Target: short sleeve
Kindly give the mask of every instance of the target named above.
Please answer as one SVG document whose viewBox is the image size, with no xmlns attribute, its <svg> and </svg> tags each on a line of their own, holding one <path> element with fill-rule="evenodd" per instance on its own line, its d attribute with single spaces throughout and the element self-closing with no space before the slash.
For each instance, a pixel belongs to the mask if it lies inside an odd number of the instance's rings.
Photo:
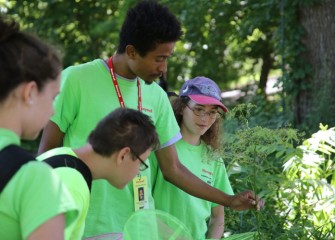
<svg viewBox="0 0 335 240">
<path fill-rule="evenodd" d="M 65 214 L 66 218 L 66 227 L 68 227 L 76 220 L 78 213 L 77 208 L 70 194 L 50 167 L 43 163 L 33 162 L 27 164 L 20 169 L 21 174 L 17 177 L 21 178 L 17 180 L 17 186 L 15 190 L 17 197 L 13 199 L 15 202 L 14 207 L 19 216 L 23 238 L 25 239 L 36 229 L 41 225 L 52 218 L 60 214 Z"/>
<path fill-rule="evenodd" d="M 67 69 L 63 70 L 61 78 L 61 87 L 60 92 L 55 99 L 54 104 L 54 114 L 50 119 L 59 127 L 61 131 L 65 133 L 77 115 L 77 112 L 79 108 L 79 100 L 80 88 L 77 87 L 78 82 L 77 75 L 74 73 L 75 69 L 74 67 L 68 67 Z"/>
<path fill-rule="evenodd" d="M 215 174 L 214 187 L 230 195 L 234 195 L 234 193 L 229 180 L 228 175 L 226 170 L 225 165 L 222 159 L 221 159 L 217 161 L 213 161 L 215 170 Z M 219 204 L 213 203 L 212 202 L 212 207 L 214 207 L 218 205 Z"/>
<path fill-rule="evenodd" d="M 160 101 L 160 106 L 158 110 L 158 117 L 157 115 L 155 124 L 156 130 L 159 136 L 161 146 L 167 146 L 167 143 L 173 139 L 174 137 L 176 142 L 177 141 L 181 138 L 175 138 L 177 137 L 175 136 L 180 136 L 180 129 L 174 115 L 172 107 L 168 98 L 165 92 L 164 93 L 163 97 L 162 95 Z"/>
</svg>

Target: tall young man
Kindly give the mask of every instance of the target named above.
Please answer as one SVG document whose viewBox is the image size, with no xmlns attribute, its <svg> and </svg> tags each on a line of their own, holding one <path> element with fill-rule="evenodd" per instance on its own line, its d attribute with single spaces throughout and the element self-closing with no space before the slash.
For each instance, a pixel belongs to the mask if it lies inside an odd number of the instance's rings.
<svg viewBox="0 0 335 240">
<path fill-rule="evenodd" d="M 247 209 L 256 207 L 256 200 L 254 194 L 249 191 L 233 196 L 229 196 L 214 188 L 210 187 L 192 174 L 179 162 L 174 143 L 180 139 L 180 130 L 176 121 L 166 93 L 153 81 L 167 71 L 167 60 L 173 52 L 176 43 L 182 36 L 181 26 L 174 15 L 165 7 L 153 1 L 144 1 L 129 9 L 119 36 L 119 43 L 117 51 L 111 58 L 106 60 L 98 59 L 88 63 L 67 68 L 63 73 L 61 92 L 55 103 L 55 114 L 44 130 L 39 151 L 40 152 L 63 145 L 73 147 L 79 147 L 85 144 L 88 134 L 95 126 L 97 122 L 114 109 L 121 106 L 137 109 L 150 116 L 156 128 L 161 145 L 160 149 L 155 152 L 157 158 L 165 179 L 192 195 L 239 210 Z M 150 171 L 143 171 L 141 177 L 136 178 L 122 191 L 109 186 L 107 182 L 102 180 L 95 181 L 92 188 L 91 204 L 86 222 L 85 237 L 110 232 L 120 232 L 129 216 L 136 210 L 146 208 L 154 208 L 152 197 L 150 191 Z M 137 194 L 137 189 L 143 186 L 146 198 L 143 205 L 133 196 Z"/>
</svg>

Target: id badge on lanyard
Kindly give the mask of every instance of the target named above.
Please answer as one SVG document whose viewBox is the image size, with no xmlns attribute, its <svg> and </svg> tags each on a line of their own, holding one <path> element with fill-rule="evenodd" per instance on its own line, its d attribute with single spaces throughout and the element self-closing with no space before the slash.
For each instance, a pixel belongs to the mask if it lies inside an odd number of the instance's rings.
<svg viewBox="0 0 335 240">
<path fill-rule="evenodd" d="M 138 176 L 133 179 L 134 202 L 135 211 L 142 209 L 148 209 L 149 207 L 149 203 L 148 196 L 149 194 L 147 177 L 145 176 Z M 117 81 L 115 74 L 114 75 L 113 61 L 112 56 L 108 61 L 108 65 L 109 67 L 112 80 L 118 99 L 121 107 L 125 107 L 125 105 L 120 88 Z M 142 101 L 141 90 L 140 81 L 141 80 L 137 79 L 138 95 L 138 110 L 142 112 Z"/>
<path fill-rule="evenodd" d="M 143 209 L 149 209 L 149 205 L 148 194 L 149 196 L 148 187 L 147 176 L 138 176 L 133 179 L 134 203 L 134 205 L 135 211 Z"/>
</svg>

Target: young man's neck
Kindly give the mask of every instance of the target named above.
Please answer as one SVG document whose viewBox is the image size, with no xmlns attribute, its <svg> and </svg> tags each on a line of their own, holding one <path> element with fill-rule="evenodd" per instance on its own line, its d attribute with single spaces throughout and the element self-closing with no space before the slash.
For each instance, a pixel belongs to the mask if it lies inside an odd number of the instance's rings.
<svg viewBox="0 0 335 240">
<path fill-rule="evenodd" d="M 119 54 L 117 53 L 112 56 L 113 62 L 114 73 L 124 78 L 131 79 L 133 79 L 137 77 L 136 74 L 133 73 L 128 66 L 128 60 L 125 54 Z"/>
<path fill-rule="evenodd" d="M 98 158 L 97 160 L 97 155 L 90 144 L 87 144 L 81 148 L 73 149 L 74 152 L 78 157 L 81 160 L 85 163 L 91 172 L 93 181 L 94 180 L 103 178 L 102 177 L 99 173 L 99 168 L 100 163 Z"/>
</svg>

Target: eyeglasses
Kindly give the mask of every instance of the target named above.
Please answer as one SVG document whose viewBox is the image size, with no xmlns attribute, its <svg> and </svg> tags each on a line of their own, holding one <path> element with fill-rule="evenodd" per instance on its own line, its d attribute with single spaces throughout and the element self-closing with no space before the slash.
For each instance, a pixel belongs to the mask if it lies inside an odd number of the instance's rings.
<svg viewBox="0 0 335 240">
<path fill-rule="evenodd" d="M 202 117 L 207 115 L 212 119 L 217 119 L 222 117 L 222 114 L 216 110 L 212 110 L 208 112 L 207 113 L 204 109 L 197 107 L 191 108 L 190 106 L 186 104 L 186 105 L 196 116 L 200 116 Z"/>
<path fill-rule="evenodd" d="M 149 166 L 144 162 L 145 161 L 141 159 L 138 154 L 136 154 L 131 148 L 132 153 L 136 158 L 137 159 L 141 162 L 140 169 L 140 171 L 143 171 L 149 168 Z"/>
</svg>

